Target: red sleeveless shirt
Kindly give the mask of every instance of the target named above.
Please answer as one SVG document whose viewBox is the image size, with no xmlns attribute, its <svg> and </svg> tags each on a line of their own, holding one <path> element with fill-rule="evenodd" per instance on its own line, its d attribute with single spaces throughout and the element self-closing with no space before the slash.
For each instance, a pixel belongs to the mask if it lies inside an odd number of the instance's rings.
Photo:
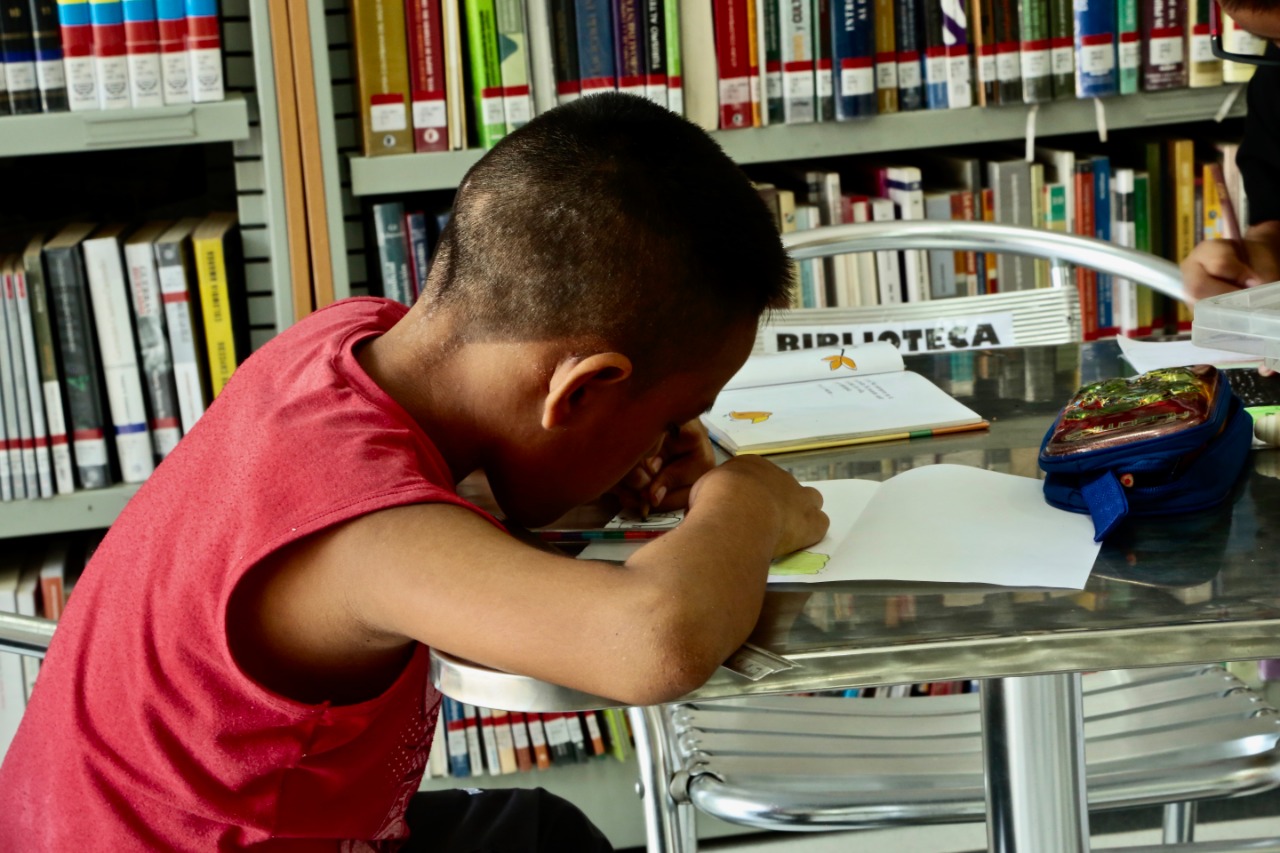
<svg viewBox="0 0 1280 853">
<path fill-rule="evenodd" d="M 365 374 L 352 354 L 355 344 L 388 330 L 408 309 L 387 300 L 360 298 L 338 303 L 305 319 L 270 341 L 241 366 L 218 399 L 126 507 L 93 557 L 63 614 L 25 717 L 0 771 L 0 850 L 390 850 L 407 834 L 402 814 L 423 773 L 441 697 L 428 683 L 426 648 L 419 646 L 396 682 L 378 698 L 351 706 L 305 705 L 266 690 L 241 671 L 230 654 L 225 623 L 229 596 L 250 567 L 291 542 L 362 514 L 404 504 L 445 501 L 480 511 L 456 495 L 450 470 L 422 429 Z"/>
</svg>

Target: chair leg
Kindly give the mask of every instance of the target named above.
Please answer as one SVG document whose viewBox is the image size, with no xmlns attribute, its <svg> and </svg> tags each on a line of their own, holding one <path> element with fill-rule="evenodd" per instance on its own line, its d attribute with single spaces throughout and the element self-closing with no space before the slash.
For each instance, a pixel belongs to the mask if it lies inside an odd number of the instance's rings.
<svg viewBox="0 0 1280 853">
<path fill-rule="evenodd" d="M 1195 802 L 1166 803 L 1163 812 L 1163 843 L 1168 845 L 1191 844 L 1194 840 L 1197 806 Z"/>
<path fill-rule="evenodd" d="M 671 754 L 662 723 L 662 709 L 657 707 L 628 708 L 628 715 L 634 739 L 640 779 L 638 787 L 642 802 L 648 853 L 693 853 L 697 849 L 686 846 L 687 837 L 693 836 L 691 807 L 681 808 L 671 795 L 670 785 L 673 773 Z"/>
</svg>

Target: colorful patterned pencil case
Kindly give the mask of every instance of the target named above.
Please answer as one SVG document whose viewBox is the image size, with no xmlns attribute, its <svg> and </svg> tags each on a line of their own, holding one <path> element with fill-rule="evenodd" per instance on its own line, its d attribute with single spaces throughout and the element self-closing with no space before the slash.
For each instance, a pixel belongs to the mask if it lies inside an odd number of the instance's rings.
<svg viewBox="0 0 1280 853">
<path fill-rule="evenodd" d="M 1126 379 L 1114 379 L 1085 386 L 1070 399 L 1044 437 L 1038 460 L 1046 475 L 1044 485 L 1046 501 L 1059 508 L 1090 514 L 1095 526 L 1095 541 L 1101 541 L 1126 515 L 1161 515 L 1197 511 L 1225 500 L 1246 464 L 1252 441 L 1252 421 L 1216 367 L 1200 366 L 1156 370 Z"/>
</svg>

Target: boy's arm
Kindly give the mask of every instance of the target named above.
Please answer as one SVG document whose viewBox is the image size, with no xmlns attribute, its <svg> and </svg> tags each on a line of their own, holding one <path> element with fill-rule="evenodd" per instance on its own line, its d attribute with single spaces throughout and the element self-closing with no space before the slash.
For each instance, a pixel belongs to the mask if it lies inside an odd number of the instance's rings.
<svg viewBox="0 0 1280 853">
<path fill-rule="evenodd" d="M 314 645 L 329 646 L 322 656 L 343 657 L 335 637 L 344 636 L 347 655 L 375 657 L 412 639 L 476 662 L 634 704 L 667 701 L 699 687 L 752 630 L 760 609 L 770 559 L 818 540 L 827 528 L 819 494 L 796 483 L 788 474 L 757 458 L 730 461 L 699 481 L 682 527 L 643 548 L 624 566 L 577 560 L 540 551 L 515 540 L 465 508 L 448 505 L 414 505 L 373 513 L 307 540 L 271 571 L 258 616 L 267 622 L 263 640 L 279 657 L 311 659 Z"/>
<path fill-rule="evenodd" d="M 1197 245 L 1181 264 L 1184 283 L 1191 298 L 1197 300 L 1229 292 L 1241 288 L 1280 280 L 1280 221 L 1267 221 L 1252 226 L 1241 241 L 1217 239 L 1204 241 Z"/>
</svg>

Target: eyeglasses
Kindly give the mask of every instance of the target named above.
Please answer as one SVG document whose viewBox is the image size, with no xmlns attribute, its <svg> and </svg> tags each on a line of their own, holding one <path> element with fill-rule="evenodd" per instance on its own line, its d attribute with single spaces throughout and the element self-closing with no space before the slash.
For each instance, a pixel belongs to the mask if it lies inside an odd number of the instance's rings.
<svg viewBox="0 0 1280 853">
<path fill-rule="evenodd" d="M 1224 49 L 1222 43 L 1222 15 L 1218 0 L 1210 0 L 1209 9 L 1210 44 L 1213 55 L 1218 58 L 1235 62 L 1260 66 L 1280 66 L 1280 59 L 1267 57 L 1259 55 L 1230 52 Z"/>
</svg>

